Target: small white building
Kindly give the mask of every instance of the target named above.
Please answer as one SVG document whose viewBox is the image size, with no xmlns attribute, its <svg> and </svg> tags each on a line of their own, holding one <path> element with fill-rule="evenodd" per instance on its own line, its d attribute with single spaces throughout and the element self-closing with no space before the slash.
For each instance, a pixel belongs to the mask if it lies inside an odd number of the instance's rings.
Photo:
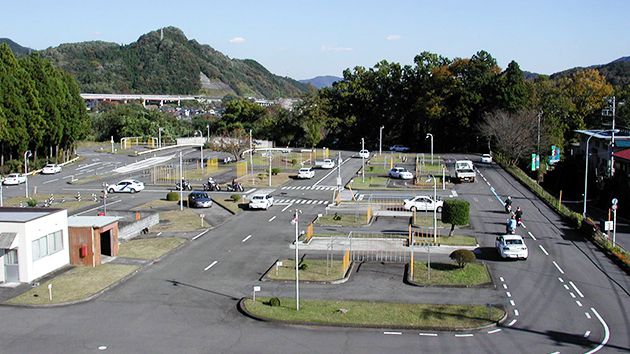
<svg viewBox="0 0 630 354">
<path fill-rule="evenodd" d="M 67 209 L 19 208 L 1 207 L 0 212 L 0 283 L 28 283 L 69 264 L 68 235 L 68 224 Z"/>
</svg>

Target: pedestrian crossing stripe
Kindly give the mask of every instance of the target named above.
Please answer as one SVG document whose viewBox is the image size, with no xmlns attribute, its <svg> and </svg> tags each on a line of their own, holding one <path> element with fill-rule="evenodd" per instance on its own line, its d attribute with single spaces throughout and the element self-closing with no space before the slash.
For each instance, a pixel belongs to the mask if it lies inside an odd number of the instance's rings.
<svg viewBox="0 0 630 354">
<path fill-rule="evenodd" d="M 327 191 L 335 190 L 338 188 L 334 186 L 286 186 L 281 188 L 283 190 L 329 190 Z"/>
<path fill-rule="evenodd" d="M 276 201 L 277 204 L 305 204 L 320 205 L 325 203 L 329 203 L 329 201 L 323 200 L 316 200 L 296 199 L 281 199 Z"/>
</svg>

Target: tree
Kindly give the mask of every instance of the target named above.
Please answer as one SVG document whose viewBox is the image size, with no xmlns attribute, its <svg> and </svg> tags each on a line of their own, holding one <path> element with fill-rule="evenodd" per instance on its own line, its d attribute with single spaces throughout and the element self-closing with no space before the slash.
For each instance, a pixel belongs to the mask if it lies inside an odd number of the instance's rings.
<svg viewBox="0 0 630 354">
<path fill-rule="evenodd" d="M 456 225 L 468 225 L 470 222 L 470 218 L 469 213 L 470 205 L 468 201 L 461 199 L 446 199 L 443 204 L 441 219 L 442 217 L 442 222 L 451 224 L 451 229 L 449 233 L 449 237 L 452 236 L 454 229 Z"/>
<path fill-rule="evenodd" d="M 242 154 L 245 150 L 249 149 L 249 134 L 245 131 L 241 125 L 235 125 L 229 132 L 220 137 L 214 139 L 210 144 L 210 148 L 214 150 L 227 152 L 234 156 L 235 160 L 240 160 Z"/>
<path fill-rule="evenodd" d="M 475 254 L 471 250 L 463 249 L 459 249 L 454 251 L 449 255 L 449 259 L 450 258 L 456 262 L 460 268 L 464 268 L 466 264 L 475 262 L 476 258 Z"/>
<path fill-rule="evenodd" d="M 485 115 L 484 119 L 479 126 L 479 130 L 482 135 L 493 142 L 496 147 L 508 160 L 508 164 L 513 165 L 523 158 L 529 153 L 533 151 L 536 145 L 538 113 L 534 111 L 522 111 L 515 113 L 510 113 L 503 111 L 498 111 Z"/>
</svg>

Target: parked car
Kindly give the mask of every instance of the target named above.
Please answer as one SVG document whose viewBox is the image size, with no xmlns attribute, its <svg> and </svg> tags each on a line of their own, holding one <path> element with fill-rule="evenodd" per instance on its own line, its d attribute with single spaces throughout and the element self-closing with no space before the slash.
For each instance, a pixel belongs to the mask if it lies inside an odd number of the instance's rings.
<svg viewBox="0 0 630 354">
<path fill-rule="evenodd" d="M 466 181 L 475 182 L 476 174 L 474 169 L 473 162 L 469 160 L 457 160 L 455 163 L 455 167 L 456 179 L 460 182 Z"/>
<path fill-rule="evenodd" d="M 265 209 L 265 210 L 272 206 L 274 202 L 274 197 L 267 194 L 258 193 L 260 194 L 255 194 L 250 197 L 249 208 L 250 209 Z"/>
<path fill-rule="evenodd" d="M 12 173 L 12 174 L 7 175 L 2 183 L 5 185 L 18 185 L 26 182 L 27 177 L 25 175 L 16 173 Z"/>
<path fill-rule="evenodd" d="M 389 149 L 390 151 L 401 152 L 406 152 L 410 150 L 409 147 L 408 147 L 401 145 L 392 145 L 394 146 L 390 146 Z"/>
<path fill-rule="evenodd" d="M 192 191 L 188 196 L 188 206 L 198 208 L 208 208 L 212 206 L 213 202 L 207 193 L 202 191 Z"/>
<path fill-rule="evenodd" d="M 54 164 L 46 164 L 41 171 L 41 174 L 54 174 L 59 173 L 62 171 L 62 167 L 60 165 Z"/>
<path fill-rule="evenodd" d="M 443 201 L 439 199 L 435 201 L 430 197 L 426 196 L 417 196 L 411 199 L 405 199 L 404 202 L 404 206 L 403 206 L 405 210 L 416 211 L 437 211 L 438 213 L 442 213 Z"/>
<path fill-rule="evenodd" d="M 495 246 L 499 254 L 503 258 L 511 258 L 522 259 L 526 260 L 528 257 L 528 249 L 522 237 L 518 235 L 503 235 L 496 238 Z"/>
<path fill-rule="evenodd" d="M 480 162 L 483 163 L 492 163 L 492 156 L 489 154 L 483 154 L 480 159 Z"/>
<path fill-rule="evenodd" d="M 368 159 L 370 154 L 368 150 L 367 150 L 364 149 L 359 152 L 359 158 L 363 158 Z"/>
<path fill-rule="evenodd" d="M 126 179 L 121 181 L 114 185 L 108 185 L 107 190 L 110 193 L 135 193 L 141 191 L 145 188 L 143 182 L 135 180 L 130 179 Z"/>
<path fill-rule="evenodd" d="M 413 179 L 413 174 L 409 171 L 406 169 L 402 167 L 393 167 L 389 172 L 389 177 L 394 178 L 409 180 Z"/>
<path fill-rule="evenodd" d="M 310 179 L 314 177 L 315 173 L 311 168 L 300 168 L 297 174 L 297 178 L 302 179 Z"/>
</svg>

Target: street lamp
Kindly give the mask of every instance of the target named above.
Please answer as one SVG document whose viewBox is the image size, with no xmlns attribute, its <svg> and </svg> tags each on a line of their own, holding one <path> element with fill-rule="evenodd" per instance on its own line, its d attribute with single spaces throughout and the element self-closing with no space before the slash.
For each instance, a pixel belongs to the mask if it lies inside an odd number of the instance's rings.
<svg viewBox="0 0 630 354">
<path fill-rule="evenodd" d="M 250 158 L 250 163 L 251 171 L 252 181 L 254 180 L 253 167 L 253 148 L 252 133 L 252 129 L 250 129 L 249 132 Z"/>
<path fill-rule="evenodd" d="M 362 164 L 362 182 L 365 182 L 365 158 L 363 153 L 364 147 L 364 138 L 361 138 L 362 146 L 361 150 Z"/>
<path fill-rule="evenodd" d="M 208 124 L 206 125 L 207 131 L 207 143 L 210 143 L 210 125 Z"/>
<path fill-rule="evenodd" d="M 297 209 L 295 211 L 294 217 L 291 223 L 295 225 L 295 269 L 296 291 L 296 311 L 299 311 L 300 307 L 299 302 L 299 269 L 298 265 L 299 259 L 299 244 L 298 240 L 299 236 L 299 227 L 298 229 L 299 221 L 299 214 L 302 211 Z"/>
<path fill-rule="evenodd" d="M 161 148 L 162 146 L 162 142 L 161 135 L 162 131 L 163 131 L 165 130 L 161 127 L 158 127 L 158 148 Z"/>
<path fill-rule="evenodd" d="M 29 150 L 27 150 L 24 154 L 24 166 L 25 186 L 25 195 L 27 199 L 29 198 L 28 187 L 28 157 L 29 159 L 32 155 L 31 151 Z"/>
<path fill-rule="evenodd" d="M 379 156 L 381 156 L 382 152 L 382 132 L 384 128 L 384 126 L 381 126 L 379 130 Z"/>
<path fill-rule="evenodd" d="M 428 179 L 427 182 L 433 180 L 434 184 L 433 205 L 433 225 L 434 243 L 438 242 L 437 241 L 437 180 L 434 175 L 430 174 Z"/>
<path fill-rule="evenodd" d="M 431 164 L 433 164 L 433 135 L 431 133 L 427 133 L 427 134 L 425 138 L 425 139 L 430 137 L 431 145 Z"/>
</svg>

